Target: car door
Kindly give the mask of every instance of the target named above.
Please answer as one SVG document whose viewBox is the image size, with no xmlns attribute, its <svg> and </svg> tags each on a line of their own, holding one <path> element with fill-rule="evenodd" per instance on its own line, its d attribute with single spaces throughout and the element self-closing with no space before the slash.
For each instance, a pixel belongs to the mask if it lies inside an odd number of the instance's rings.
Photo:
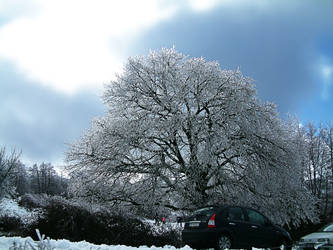
<svg viewBox="0 0 333 250">
<path fill-rule="evenodd" d="M 236 247 L 242 247 L 242 246 L 246 248 L 248 245 L 248 237 L 246 237 L 248 229 L 247 226 L 245 219 L 246 218 L 243 209 L 240 207 L 229 207 L 227 211 L 227 214 L 226 219 L 228 231 L 231 232 L 232 239 Z"/>
<path fill-rule="evenodd" d="M 250 237 L 251 243 L 253 247 L 262 248 L 272 247 L 277 241 L 277 234 L 275 229 L 272 224 L 267 218 L 257 211 L 252 209 L 246 208 L 246 214 L 248 222 L 248 236 Z"/>
</svg>

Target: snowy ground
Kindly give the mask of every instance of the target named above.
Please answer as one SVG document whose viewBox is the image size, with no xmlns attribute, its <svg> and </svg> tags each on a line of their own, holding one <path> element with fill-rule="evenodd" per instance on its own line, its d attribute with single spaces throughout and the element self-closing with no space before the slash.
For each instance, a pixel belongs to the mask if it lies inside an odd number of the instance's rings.
<svg viewBox="0 0 333 250">
<path fill-rule="evenodd" d="M 162 248 L 160 247 L 154 247 L 140 246 L 139 248 L 120 245 L 117 246 L 99 245 L 92 244 L 84 241 L 78 242 L 71 242 L 67 240 L 50 240 L 50 244 L 54 250 L 112 250 L 132 250 L 136 249 L 145 250 L 160 250 L 164 249 L 173 250 L 189 250 L 193 249 L 187 246 L 180 248 L 176 248 L 172 246 L 166 246 Z M 26 249 L 33 249 L 29 245 L 29 243 L 37 249 L 38 242 L 34 242 L 30 237 L 26 238 L 16 237 L 0 237 L 0 250 L 7 250 L 14 246 L 14 242 L 16 242 L 16 246 L 21 245 L 22 247 L 26 246 Z M 47 240 L 43 241 L 47 244 Z"/>
</svg>

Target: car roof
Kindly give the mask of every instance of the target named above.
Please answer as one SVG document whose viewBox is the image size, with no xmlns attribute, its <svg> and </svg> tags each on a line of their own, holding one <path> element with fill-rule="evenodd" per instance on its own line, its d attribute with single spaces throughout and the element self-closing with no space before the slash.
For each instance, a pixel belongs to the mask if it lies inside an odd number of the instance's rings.
<svg viewBox="0 0 333 250">
<path fill-rule="evenodd" d="M 200 207 L 196 208 L 198 209 L 193 210 L 193 212 L 206 208 L 221 209 L 223 209 L 233 207 L 237 207 L 245 209 L 250 209 L 256 211 L 260 213 L 261 212 L 256 209 L 251 207 L 238 205 L 232 205 L 228 204 L 224 205 L 219 205 L 213 204 L 215 205 L 208 205 Z"/>
</svg>

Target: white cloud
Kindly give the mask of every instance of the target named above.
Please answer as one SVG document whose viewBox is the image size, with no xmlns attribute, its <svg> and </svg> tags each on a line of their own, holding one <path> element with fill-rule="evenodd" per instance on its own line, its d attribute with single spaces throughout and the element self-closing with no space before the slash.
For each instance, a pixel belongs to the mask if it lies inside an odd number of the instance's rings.
<svg viewBox="0 0 333 250">
<path fill-rule="evenodd" d="M 116 72 L 120 72 L 123 64 L 129 55 L 128 49 L 135 39 L 137 35 L 161 21 L 170 18 L 182 8 L 189 8 L 195 11 L 208 11 L 222 2 L 226 4 L 232 0 L 187 0 L 187 5 L 182 1 L 150 0 L 142 0 L 138 1 L 128 0 L 115 1 L 111 0 L 0 0 L 0 16 L 5 17 L 6 23 L 0 29 L 0 59 L 4 59 L 14 64 L 18 70 L 28 78 L 43 85 L 68 94 L 74 93 L 83 88 L 87 88 L 101 90 L 104 83 L 108 82 L 114 78 Z"/>
<path fill-rule="evenodd" d="M 237 9 L 238 11 L 243 8 L 247 8 L 249 7 L 253 8 L 257 10 L 266 12 L 271 8 L 272 4 L 274 5 L 277 3 L 272 1 L 252 0 L 187 0 L 187 4 L 189 5 L 191 9 L 197 12 L 202 12 L 211 10 L 217 7 L 218 6 L 224 8 L 233 9 Z M 290 6 L 296 3 L 289 3 L 288 1 L 288 5 Z M 275 7 L 278 6 L 277 4 Z"/>
<path fill-rule="evenodd" d="M 217 5 L 217 4 L 223 2 L 220 0 L 188 0 L 188 2 L 192 8 L 193 9 L 196 11 L 206 11 L 210 9 L 211 9 Z"/>
<path fill-rule="evenodd" d="M 321 95 L 323 100 L 328 100 L 331 96 L 330 91 L 331 93 L 331 86 L 333 83 L 333 65 L 331 65 L 326 62 L 327 63 L 323 63 L 320 65 L 320 69 L 322 77 L 322 93 Z"/>
<path fill-rule="evenodd" d="M 9 19 L 14 18 L 18 16 L 29 15 L 34 14 L 38 9 L 39 4 L 37 3 L 41 0 L 0 0 L 0 15 L 2 19 Z"/>
<path fill-rule="evenodd" d="M 98 0 L 33 0 L 29 6 L 29 16 L 18 12 L 16 17 L 0 28 L 0 56 L 12 62 L 28 77 L 45 85 L 66 93 L 72 93 L 82 88 L 99 88 L 106 82 L 110 81 L 119 70 L 127 57 L 126 50 L 131 41 L 139 33 L 162 20 L 171 17 L 176 11 L 175 7 L 168 5 L 162 5 L 162 2 L 154 0 L 142 0 L 138 1 L 124 0 L 120 1 Z M 9 5 L 9 0 L 1 2 L 0 13 L 4 13 L 6 9 L 10 12 L 20 5 L 23 0 L 16 0 Z"/>
<path fill-rule="evenodd" d="M 331 76 L 333 72 L 333 66 L 327 65 L 322 65 L 322 74 L 325 79 L 329 79 Z"/>
</svg>

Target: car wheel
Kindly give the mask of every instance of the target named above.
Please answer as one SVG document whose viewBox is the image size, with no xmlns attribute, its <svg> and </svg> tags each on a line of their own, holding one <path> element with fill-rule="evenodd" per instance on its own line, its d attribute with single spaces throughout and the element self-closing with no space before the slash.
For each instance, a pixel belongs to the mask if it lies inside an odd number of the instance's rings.
<svg viewBox="0 0 333 250">
<path fill-rule="evenodd" d="M 215 250 L 219 250 L 230 249 L 231 247 L 231 240 L 229 236 L 225 235 L 221 235 L 218 239 L 217 241 L 217 245 L 215 249 Z"/>
</svg>

